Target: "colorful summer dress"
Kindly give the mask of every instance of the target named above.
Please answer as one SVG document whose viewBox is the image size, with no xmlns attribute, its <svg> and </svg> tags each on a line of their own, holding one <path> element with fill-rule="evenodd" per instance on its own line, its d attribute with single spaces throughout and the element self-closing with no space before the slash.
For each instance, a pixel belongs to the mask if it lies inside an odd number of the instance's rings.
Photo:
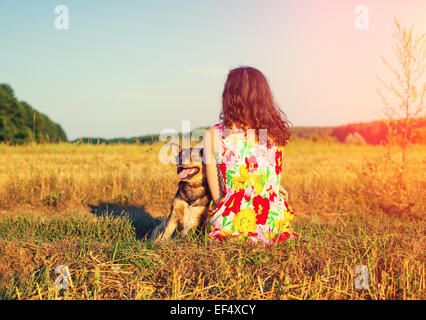
<svg viewBox="0 0 426 320">
<path fill-rule="evenodd" d="M 236 138 L 234 132 L 226 136 L 220 125 L 216 123 L 215 128 L 223 143 L 221 148 L 215 152 L 215 159 L 218 166 L 218 172 L 222 189 L 225 195 L 218 204 L 209 209 L 207 222 L 208 226 L 209 237 L 221 240 L 229 239 L 247 241 L 252 244 L 263 245 L 269 245 L 285 241 L 299 236 L 292 229 L 290 223 L 294 215 L 292 208 L 288 205 L 279 191 L 283 157 L 283 148 L 270 143 L 261 143 L 245 138 L 244 132 L 240 133 L 240 138 Z"/>
</svg>

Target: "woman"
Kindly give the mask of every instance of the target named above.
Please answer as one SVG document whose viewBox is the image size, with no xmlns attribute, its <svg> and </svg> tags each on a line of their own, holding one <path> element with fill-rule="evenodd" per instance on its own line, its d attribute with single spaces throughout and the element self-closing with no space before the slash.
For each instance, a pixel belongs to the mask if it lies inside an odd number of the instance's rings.
<svg viewBox="0 0 426 320">
<path fill-rule="evenodd" d="M 229 72 L 222 96 L 222 112 L 220 116 L 221 122 L 208 131 L 204 140 L 204 146 L 207 178 L 213 201 L 210 207 L 207 221 L 208 225 L 209 237 L 221 240 L 229 239 L 236 240 L 246 240 L 253 244 L 268 245 L 282 242 L 298 236 L 289 225 L 294 213 L 287 203 L 287 193 L 280 185 L 280 178 L 282 169 L 283 149 L 290 137 L 289 124 L 280 108 L 274 104 L 272 93 L 265 77 L 259 70 L 251 67 L 239 67 Z"/>
</svg>

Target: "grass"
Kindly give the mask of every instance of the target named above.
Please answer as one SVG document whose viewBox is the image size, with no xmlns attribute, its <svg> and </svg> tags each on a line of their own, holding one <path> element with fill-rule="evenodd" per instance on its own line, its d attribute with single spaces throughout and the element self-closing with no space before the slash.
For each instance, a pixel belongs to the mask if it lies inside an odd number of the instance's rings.
<svg viewBox="0 0 426 320">
<path fill-rule="evenodd" d="M 425 299 L 425 215 L 426 147 L 411 146 L 408 170 L 401 181 L 398 172 L 398 156 L 396 151 L 389 161 L 384 158 L 385 148 L 294 140 L 285 151 L 285 172 L 282 183 L 290 193 L 290 204 L 297 214 L 292 223 L 296 231 L 310 238 L 309 242 L 294 241 L 271 248 L 258 248 L 243 244 L 210 242 L 204 234 L 177 239 L 159 246 L 146 239 L 147 232 L 167 213 L 176 188 L 177 177 L 173 165 L 163 165 L 157 161 L 161 145 L 78 145 L 64 144 L 52 145 L 0 146 L 0 299 Z M 58 265 L 68 266 L 72 280 L 67 290 L 55 290 L 54 281 L 58 276 L 54 271 Z M 356 265 L 366 265 L 369 272 L 369 289 L 355 289 Z"/>
</svg>

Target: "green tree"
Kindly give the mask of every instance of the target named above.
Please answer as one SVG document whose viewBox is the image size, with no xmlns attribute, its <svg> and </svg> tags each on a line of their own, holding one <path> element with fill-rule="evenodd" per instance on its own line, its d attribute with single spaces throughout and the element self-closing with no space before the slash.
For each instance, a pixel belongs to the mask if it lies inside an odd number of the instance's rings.
<svg viewBox="0 0 426 320">
<path fill-rule="evenodd" d="M 6 84 L 0 84 L 0 142 L 7 142 L 13 144 L 20 144 L 31 141 L 40 142 L 52 142 L 67 141 L 67 137 L 61 126 L 53 122 L 45 115 L 40 113 L 34 109 L 27 103 L 22 101 L 18 101 L 12 88 Z"/>
</svg>

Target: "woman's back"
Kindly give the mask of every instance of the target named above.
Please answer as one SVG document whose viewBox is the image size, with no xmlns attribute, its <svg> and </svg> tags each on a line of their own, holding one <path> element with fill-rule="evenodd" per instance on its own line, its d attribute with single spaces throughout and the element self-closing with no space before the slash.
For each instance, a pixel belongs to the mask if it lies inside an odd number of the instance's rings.
<svg viewBox="0 0 426 320">
<path fill-rule="evenodd" d="M 209 216 L 210 231 L 209 236 L 223 240 L 227 238 L 247 240 L 257 243 L 270 244 L 283 241 L 298 236 L 292 230 L 289 222 L 293 217 L 293 212 L 284 199 L 280 191 L 280 180 L 282 168 L 283 150 L 271 143 L 257 143 L 254 138 L 248 140 L 243 130 L 239 133 L 223 130 L 219 123 L 215 127 L 218 136 L 221 141 L 220 146 L 215 154 L 215 160 L 217 164 L 221 186 L 225 196 L 216 206 L 210 209 Z"/>
</svg>

